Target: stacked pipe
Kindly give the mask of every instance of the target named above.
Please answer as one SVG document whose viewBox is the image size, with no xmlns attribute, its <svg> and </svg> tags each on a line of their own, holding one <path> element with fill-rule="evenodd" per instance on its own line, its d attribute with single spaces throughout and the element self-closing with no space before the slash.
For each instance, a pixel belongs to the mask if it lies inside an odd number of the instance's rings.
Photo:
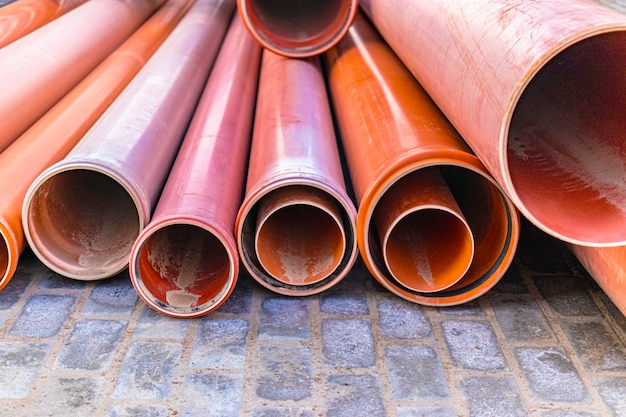
<svg viewBox="0 0 626 417">
<path fill-rule="evenodd" d="M 170 0 L 160 9 L 82 81 L 24 133 L 8 148 L 0 154 L 0 183 L 12 185 L 0 190 L 0 233 L 3 244 L 0 248 L 0 289 L 6 286 L 16 270 L 19 257 L 26 245 L 21 219 L 22 206 L 27 190 L 34 181 L 46 168 L 62 159 L 78 142 L 132 79 L 176 25 L 192 3 L 188 0 Z"/>
</svg>

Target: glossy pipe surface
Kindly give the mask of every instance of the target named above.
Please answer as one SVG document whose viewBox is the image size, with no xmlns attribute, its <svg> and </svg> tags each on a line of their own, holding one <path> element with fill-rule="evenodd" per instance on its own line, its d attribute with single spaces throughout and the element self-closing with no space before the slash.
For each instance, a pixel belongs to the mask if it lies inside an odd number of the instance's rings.
<svg viewBox="0 0 626 417">
<path fill-rule="evenodd" d="M 337 43 L 346 33 L 358 9 L 358 0 L 292 0 L 288 1 L 278 0 L 238 0 L 238 9 L 241 17 L 253 37 L 264 47 L 278 54 L 291 57 L 307 57 L 319 54 L 327 50 Z"/>
<path fill-rule="evenodd" d="M 626 15 L 586 1 L 554 0 L 488 0 L 472 1 L 362 0 L 362 7 L 384 37 L 505 190 L 522 213 L 538 227 L 553 236 L 571 243 L 592 246 L 610 246 L 626 244 L 626 142 L 623 138 L 626 121 L 623 110 L 626 106 L 626 80 L 623 69 L 626 65 Z"/>
<path fill-rule="evenodd" d="M 270 290 L 287 295 L 308 295 L 323 291 L 341 280 L 355 262 L 357 253 L 355 230 L 356 210 L 346 191 L 323 75 L 317 58 L 301 59 L 285 58 L 266 49 L 263 54 L 245 197 L 237 217 L 236 236 L 241 261 L 253 278 Z M 262 207 L 272 201 L 277 193 L 284 194 L 292 191 L 305 199 L 274 212 L 268 229 L 257 234 L 257 218 Z M 275 248 L 274 272 L 278 268 L 281 272 L 274 276 L 260 264 L 255 248 L 260 245 Z M 330 274 L 320 278 L 319 271 L 326 270 L 328 264 L 333 263 L 341 236 L 345 236 L 345 247 L 339 263 Z M 337 227 L 330 212 L 341 212 L 341 233 L 336 233 Z"/>
<path fill-rule="evenodd" d="M 0 89 L 2 96 L 0 103 L 0 152 L 4 149 L 29 127 L 92 70 L 118 46 L 163 3 L 163 0 L 90 0 L 90 1 L 34 32 L 5 47 L 0 50 Z"/>
<path fill-rule="evenodd" d="M 170 0 L 160 9 L 82 81 L 0 155 L 0 184 L 12 184 L 0 190 L 0 285 L 0 290 L 8 283 L 16 270 L 19 258 L 26 245 L 21 218 L 22 204 L 28 188 L 33 182 L 46 168 L 62 159 L 72 149 L 104 112 L 132 79 L 176 25 L 192 3 L 188 0 Z"/>
<path fill-rule="evenodd" d="M 87 0 L 21 0 L 0 9 L 0 48 L 5 46 L 33 31 L 62 15 L 84 3 Z"/>
<path fill-rule="evenodd" d="M 569 245 L 570 249 L 593 278 L 621 312 L 626 316 L 626 246 L 608 247 L 586 247 L 578 245 Z"/>
<path fill-rule="evenodd" d="M 250 37 L 239 18 L 235 15 L 220 51 L 216 62 L 160 198 L 151 221 L 135 241 L 130 258 L 130 277 L 138 293 L 147 304 L 158 312 L 174 317 L 189 318 L 204 315 L 216 309 L 228 298 L 235 286 L 239 272 L 239 259 L 234 233 L 235 219 L 241 203 L 248 157 L 261 54 L 261 47 Z"/>
<path fill-rule="evenodd" d="M 22 218 L 26 238 L 36 256 L 51 269 L 64 276 L 85 280 L 108 278 L 127 267 L 132 246 L 149 219 L 170 169 L 234 10 L 234 2 L 219 0 L 198 0 L 133 80 L 67 157 L 42 173 L 29 188 L 23 205 Z"/>
<path fill-rule="evenodd" d="M 478 159 L 470 150 L 411 74 L 363 16 L 358 16 L 345 38 L 325 55 L 325 60 L 330 93 L 358 205 L 357 231 L 358 243 L 364 262 L 374 277 L 388 290 L 412 302 L 436 306 L 455 305 L 475 299 L 493 287 L 505 273 L 513 258 L 519 238 L 519 218 L 514 206 Z M 458 282 L 445 290 L 433 292 L 416 291 L 393 277 L 384 263 L 380 240 L 375 227 L 376 218 L 387 210 L 385 199 L 394 194 L 406 194 L 404 183 L 417 181 L 434 169 L 441 175 L 470 228 L 474 242 L 474 255 L 469 269 Z"/>
</svg>

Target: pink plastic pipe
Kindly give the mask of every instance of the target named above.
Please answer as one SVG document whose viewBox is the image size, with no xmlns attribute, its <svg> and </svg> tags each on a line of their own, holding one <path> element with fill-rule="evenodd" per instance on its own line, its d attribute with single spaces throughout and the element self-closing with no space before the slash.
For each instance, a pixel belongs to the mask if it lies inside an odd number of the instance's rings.
<svg viewBox="0 0 626 417">
<path fill-rule="evenodd" d="M 0 184 L 11 184 L 0 189 L 0 290 L 9 282 L 16 270 L 20 254 L 27 247 L 21 219 L 23 201 L 28 189 L 32 183 L 46 168 L 64 158 L 105 111 L 137 73 L 181 19 L 191 5 L 192 0 L 170 0 L 162 7 L 73 89 L 4 151 L 0 155 Z"/>
<path fill-rule="evenodd" d="M 626 15 L 587 1 L 567 0 L 491 0 L 469 1 L 443 0 L 363 0 L 360 4 L 389 44 L 404 62 L 502 186 L 522 213 L 542 230 L 564 241 L 589 246 L 626 245 L 626 144 L 624 140 L 626 97 Z"/>
<path fill-rule="evenodd" d="M 87 0 L 21 0 L 0 9 L 0 48 L 5 46 L 33 31 L 84 3 Z"/>
<path fill-rule="evenodd" d="M 234 2 L 219 0 L 198 0 L 131 83 L 66 158 L 43 172 L 29 188 L 23 206 L 22 219 L 27 240 L 36 256 L 51 269 L 67 277 L 84 280 L 107 278 L 127 268 L 131 247 L 141 231 L 148 222 L 173 161 L 234 10 Z"/>
<path fill-rule="evenodd" d="M 2 95 L 0 102 L 0 151 L 2 151 L 71 89 L 122 42 L 165 1 L 163 0 L 91 0 L 36 31 L 16 41 L 0 50 L 0 91 Z"/>
<path fill-rule="evenodd" d="M 227 34 L 201 99 L 160 198 L 152 220 L 139 236 L 132 249 L 130 259 L 130 278 L 140 297 L 151 307 L 157 311 L 173 317 L 188 318 L 204 315 L 218 308 L 229 296 L 236 284 L 239 271 L 239 260 L 234 232 L 235 219 L 241 202 L 248 157 L 261 54 L 261 47 L 250 37 L 239 18 L 235 17 Z"/>
<path fill-rule="evenodd" d="M 265 49 L 263 56 L 245 197 L 237 217 L 236 234 L 239 253 L 243 265 L 258 282 L 270 290 L 287 295 L 308 295 L 323 291 L 341 280 L 355 262 L 357 253 L 355 230 L 356 210 L 346 191 L 323 75 L 317 57 L 306 60 L 287 58 Z"/>
<path fill-rule="evenodd" d="M 239 13 L 250 33 L 262 46 L 278 54 L 291 57 L 307 57 L 319 54 L 327 50 L 337 43 L 346 33 L 358 9 L 358 0 L 238 0 L 238 7 Z"/>
</svg>

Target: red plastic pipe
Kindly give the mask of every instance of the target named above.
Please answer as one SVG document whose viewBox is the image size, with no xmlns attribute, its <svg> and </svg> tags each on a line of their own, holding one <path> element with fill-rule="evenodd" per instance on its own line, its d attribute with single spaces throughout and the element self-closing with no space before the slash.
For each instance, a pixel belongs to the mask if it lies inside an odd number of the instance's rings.
<svg viewBox="0 0 626 417">
<path fill-rule="evenodd" d="M 441 306 L 460 304 L 479 297 L 495 285 L 507 270 L 514 256 L 519 237 L 519 218 L 514 206 L 475 155 L 471 153 L 461 138 L 410 73 L 364 17 L 358 16 L 345 38 L 324 56 L 331 98 L 358 204 L 357 235 L 359 248 L 364 262 L 376 280 L 390 291 L 410 301 L 426 305 Z M 405 237 L 392 246 L 385 242 L 389 222 L 381 219 L 396 219 L 395 233 L 402 233 Z M 467 261 L 467 225 L 474 243 L 474 251 L 469 269 L 451 267 Z M 403 276 L 393 272 L 394 267 L 387 259 L 393 255 L 399 264 L 409 267 Z M 438 200 L 448 204 L 426 204 L 437 189 Z M 431 283 L 427 282 L 421 270 L 427 270 Z"/>
<path fill-rule="evenodd" d="M 357 253 L 355 230 L 356 210 L 346 191 L 323 75 L 317 58 L 301 59 L 285 58 L 266 49 L 263 55 L 245 196 L 237 217 L 236 236 L 241 261 L 253 278 L 270 290 L 287 295 L 306 295 L 318 293 L 334 285 L 344 277 L 355 262 Z"/>
<path fill-rule="evenodd" d="M 570 249 L 575 255 L 583 266 L 620 311 L 626 316 L 626 246 L 610 247 L 586 247 L 578 245 L 569 245 Z"/>
<path fill-rule="evenodd" d="M 276 0 L 237 0 L 239 13 L 250 33 L 263 47 L 269 49 L 278 54 L 291 57 L 307 57 L 319 54 L 327 50 L 337 43 L 346 33 L 358 9 L 358 0 L 292 0 L 288 1 Z"/>
<path fill-rule="evenodd" d="M 0 48 L 5 46 L 33 31 L 84 3 L 87 0 L 21 0 L 0 9 Z"/>
<path fill-rule="evenodd" d="M 151 307 L 160 313 L 179 318 L 189 318 L 204 315 L 216 309 L 229 297 L 237 281 L 239 270 L 239 260 L 234 233 L 235 218 L 241 203 L 248 157 L 261 54 L 261 47 L 250 37 L 239 18 L 235 17 L 227 34 L 210 77 L 162 193 L 151 221 L 136 240 L 130 255 L 130 278 L 140 297 Z"/>
<path fill-rule="evenodd" d="M 522 213 L 538 227 L 553 236 L 570 243 L 591 246 L 626 245 L 626 144 L 624 140 L 626 97 L 626 15 L 587 1 L 557 0 L 490 0 L 472 1 L 362 0 L 361 5 L 383 36 L 502 186 Z"/>
<path fill-rule="evenodd" d="M 164 0 L 91 0 L 29 35 L 24 37 L 0 50 L 0 89 L 2 96 L 0 103 L 0 118 L 2 125 L 0 132 L 0 150 L 1 152 L 70 90 L 121 43 L 162 4 Z"/>
<path fill-rule="evenodd" d="M 132 79 L 180 20 L 193 2 L 189 0 L 170 0 L 160 9 L 129 38 L 94 70 L 0 155 L 0 183 L 12 185 L 0 189 L 0 282 L 0 290 L 9 282 L 16 270 L 19 258 L 26 245 L 21 219 L 22 206 L 27 190 L 32 183 L 46 168 L 62 159 L 72 149 L 104 112 Z"/>
<path fill-rule="evenodd" d="M 44 171 L 29 188 L 23 205 L 22 218 L 26 238 L 36 256 L 51 269 L 67 277 L 84 280 L 107 278 L 127 268 L 131 247 L 141 231 L 148 222 L 173 161 L 234 10 L 234 2 L 219 0 L 198 0 L 124 91 L 66 158 Z"/>
</svg>

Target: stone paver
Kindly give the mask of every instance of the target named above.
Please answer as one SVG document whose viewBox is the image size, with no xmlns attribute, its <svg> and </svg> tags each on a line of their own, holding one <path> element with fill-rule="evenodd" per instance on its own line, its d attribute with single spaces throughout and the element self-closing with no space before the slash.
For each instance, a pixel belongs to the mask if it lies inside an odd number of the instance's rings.
<svg viewBox="0 0 626 417">
<path fill-rule="evenodd" d="M 526 234 L 520 252 L 501 281 L 483 297 L 459 306 L 437 308 L 415 305 L 387 291 L 371 277 L 360 261 L 337 287 L 310 297 L 287 297 L 268 291 L 243 272 L 231 297 L 220 308 L 206 316 L 189 320 L 175 319 L 158 314 L 138 298 L 126 271 L 108 280 L 92 282 L 71 281 L 48 270 L 27 250 L 14 278 L 0 294 L 0 414 L 21 417 L 57 415 L 108 417 L 239 417 L 314 417 L 353 416 L 428 417 L 478 416 L 583 417 L 626 416 L 626 320 L 565 247 L 535 232 Z"/>
</svg>

